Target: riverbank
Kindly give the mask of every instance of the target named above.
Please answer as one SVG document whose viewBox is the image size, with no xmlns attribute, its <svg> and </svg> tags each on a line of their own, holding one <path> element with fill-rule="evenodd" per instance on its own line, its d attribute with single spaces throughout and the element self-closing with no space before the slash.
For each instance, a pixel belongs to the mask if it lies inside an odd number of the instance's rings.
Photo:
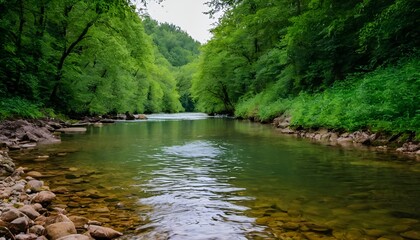
<svg viewBox="0 0 420 240">
<path fill-rule="evenodd" d="M 7 166 L 0 176 L 0 235 L 5 237 L 0 239 L 17 239 L 21 240 L 40 239 L 66 240 L 111 239 L 122 236 L 123 234 L 110 228 L 101 226 L 101 222 L 89 220 L 88 218 L 80 216 L 68 215 L 66 209 L 59 205 L 53 204 L 57 196 L 44 183 L 35 177 L 43 175 L 35 171 L 25 172 L 25 168 L 21 167 L 14 169 L 13 161 L 8 155 L 6 151 L 0 151 L 1 170 L 5 166 Z"/>
<path fill-rule="evenodd" d="M 323 128 L 317 129 L 313 129 L 293 128 L 291 125 L 291 118 L 288 116 L 282 116 L 274 119 L 272 125 L 280 131 L 281 133 L 295 136 L 301 138 L 306 138 L 317 142 L 324 143 L 335 146 L 367 146 L 379 151 L 386 151 L 392 153 L 398 153 L 414 157 L 418 160 L 420 160 L 420 143 L 412 140 L 416 137 L 409 133 L 403 133 L 392 135 L 381 133 L 375 133 L 368 131 L 362 131 L 362 130 L 351 132 L 341 131 L 336 131 Z"/>
<path fill-rule="evenodd" d="M 10 158 L 8 154 L 8 150 L 22 150 L 30 148 L 34 148 L 38 144 L 50 144 L 60 142 L 59 132 L 87 131 L 85 128 L 70 128 L 69 124 L 60 121 L 50 120 L 17 120 L 15 121 L 6 121 L 0 124 L 0 233 L 0 239 L 18 239 L 22 240 L 39 239 L 81 240 L 86 239 L 111 239 L 122 236 L 123 234 L 111 228 L 101 226 L 102 222 L 90 219 L 86 217 L 67 213 L 66 206 L 56 202 L 56 193 L 52 190 L 42 181 L 38 179 L 43 177 L 43 174 L 37 171 L 26 171 L 25 167 L 17 167 L 15 161 Z M 38 158 L 48 158 L 48 156 L 38 156 Z"/>
</svg>

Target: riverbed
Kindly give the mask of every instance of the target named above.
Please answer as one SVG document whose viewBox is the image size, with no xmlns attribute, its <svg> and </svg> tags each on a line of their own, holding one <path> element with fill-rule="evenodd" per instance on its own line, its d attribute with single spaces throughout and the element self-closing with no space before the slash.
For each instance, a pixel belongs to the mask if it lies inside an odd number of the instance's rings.
<svg viewBox="0 0 420 240">
<path fill-rule="evenodd" d="M 19 164 L 42 173 L 42 178 L 57 194 L 59 204 L 72 214 L 83 215 L 125 232 L 125 239 L 361 239 L 413 239 L 420 231 L 420 164 L 408 159 L 385 153 L 356 148 L 343 148 L 324 145 L 280 134 L 268 125 L 222 118 L 210 118 L 202 114 L 149 115 L 149 120 L 121 122 L 100 127 L 89 127 L 85 134 L 62 134 L 62 143 L 42 146 L 29 152 L 17 152 L 10 154 Z"/>
</svg>

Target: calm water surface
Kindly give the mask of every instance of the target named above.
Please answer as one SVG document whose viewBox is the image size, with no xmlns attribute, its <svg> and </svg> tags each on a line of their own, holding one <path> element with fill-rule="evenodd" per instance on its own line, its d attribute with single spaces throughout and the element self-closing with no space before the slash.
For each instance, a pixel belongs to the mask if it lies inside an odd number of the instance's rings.
<svg viewBox="0 0 420 240">
<path fill-rule="evenodd" d="M 323 239 L 376 239 L 382 236 L 398 238 L 407 232 L 420 231 L 420 165 L 382 153 L 320 145 L 279 134 L 269 126 L 227 119 L 206 118 L 199 114 L 180 114 L 176 115 L 151 115 L 149 121 L 121 122 L 115 124 L 89 128 L 86 134 L 62 135 L 62 144 L 44 147 L 35 151 L 35 155 L 50 155 L 49 159 L 40 163 L 41 159 L 21 157 L 22 164 L 45 174 L 45 179 L 52 188 L 58 189 L 60 201 L 71 213 L 85 215 L 119 228 L 126 233 L 125 239 L 309 239 L 313 236 Z"/>
</svg>

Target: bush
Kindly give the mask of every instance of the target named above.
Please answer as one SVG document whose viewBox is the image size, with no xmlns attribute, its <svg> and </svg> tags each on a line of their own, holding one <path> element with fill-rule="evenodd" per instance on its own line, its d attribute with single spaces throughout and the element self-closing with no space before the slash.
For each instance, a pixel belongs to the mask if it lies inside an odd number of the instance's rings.
<svg viewBox="0 0 420 240">
<path fill-rule="evenodd" d="M 0 120 L 2 120 L 10 118 L 19 118 L 17 117 L 25 118 L 29 118 L 33 119 L 35 118 L 39 118 L 43 116 L 43 114 L 40 110 L 39 106 L 27 100 L 17 97 L 14 98 L 0 99 Z"/>
<path fill-rule="evenodd" d="M 373 72 L 365 74 L 358 74 L 348 77 L 344 82 L 338 82 L 323 92 L 313 94 L 303 93 L 292 99 L 281 97 L 281 87 L 272 87 L 257 95 L 241 101 L 236 108 L 236 115 L 245 118 L 253 118 L 264 121 L 270 120 L 284 113 L 292 116 L 292 125 L 307 128 L 317 128 L 321 127 L 351 131 L 362 129 L 369 129 L 375 131 L 400 132 L 409 131 L 418 133 L 420 129 L 420 75 L 418 68 L 420 60 L 416 59 L 406 60 L 398 65 L 378 69 Z"/>
</svg>

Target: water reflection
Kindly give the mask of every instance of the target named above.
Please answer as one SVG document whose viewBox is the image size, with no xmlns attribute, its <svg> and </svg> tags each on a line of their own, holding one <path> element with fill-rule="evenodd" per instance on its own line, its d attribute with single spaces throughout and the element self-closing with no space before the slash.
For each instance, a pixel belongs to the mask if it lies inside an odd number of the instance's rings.
<svg viewBox="0 0 420 240">
<path fill-rule="evenodd" d="M 262 231 L 263 229 L 254 225 L 255 219 L 245 216 L 243 212 L 249 209 L 239 204 L 252 198 L 240 195 L 245 189 L 235 187 L 228 183 L 229 177 L 223 175 L 220 169 L 221 159 L 225 153 L 225 147 L 209 141 L 194 141 L 187 144 L 162 148 L 161 152 L 152 156 L 156 161 L 160 168 L 150 173 L 154 177 L 140 186 L 149 196 L 140 200 L 141 204 L 153 206 L 153 211 L 149 212 L 149 223 L 138 229 L 145 232 L 139 236 L 144 239 L 159 237 L 174 239 L 220 239 L 221 235 L 225 239 L 246 239 L 247 233 Z"/>
</svg>

